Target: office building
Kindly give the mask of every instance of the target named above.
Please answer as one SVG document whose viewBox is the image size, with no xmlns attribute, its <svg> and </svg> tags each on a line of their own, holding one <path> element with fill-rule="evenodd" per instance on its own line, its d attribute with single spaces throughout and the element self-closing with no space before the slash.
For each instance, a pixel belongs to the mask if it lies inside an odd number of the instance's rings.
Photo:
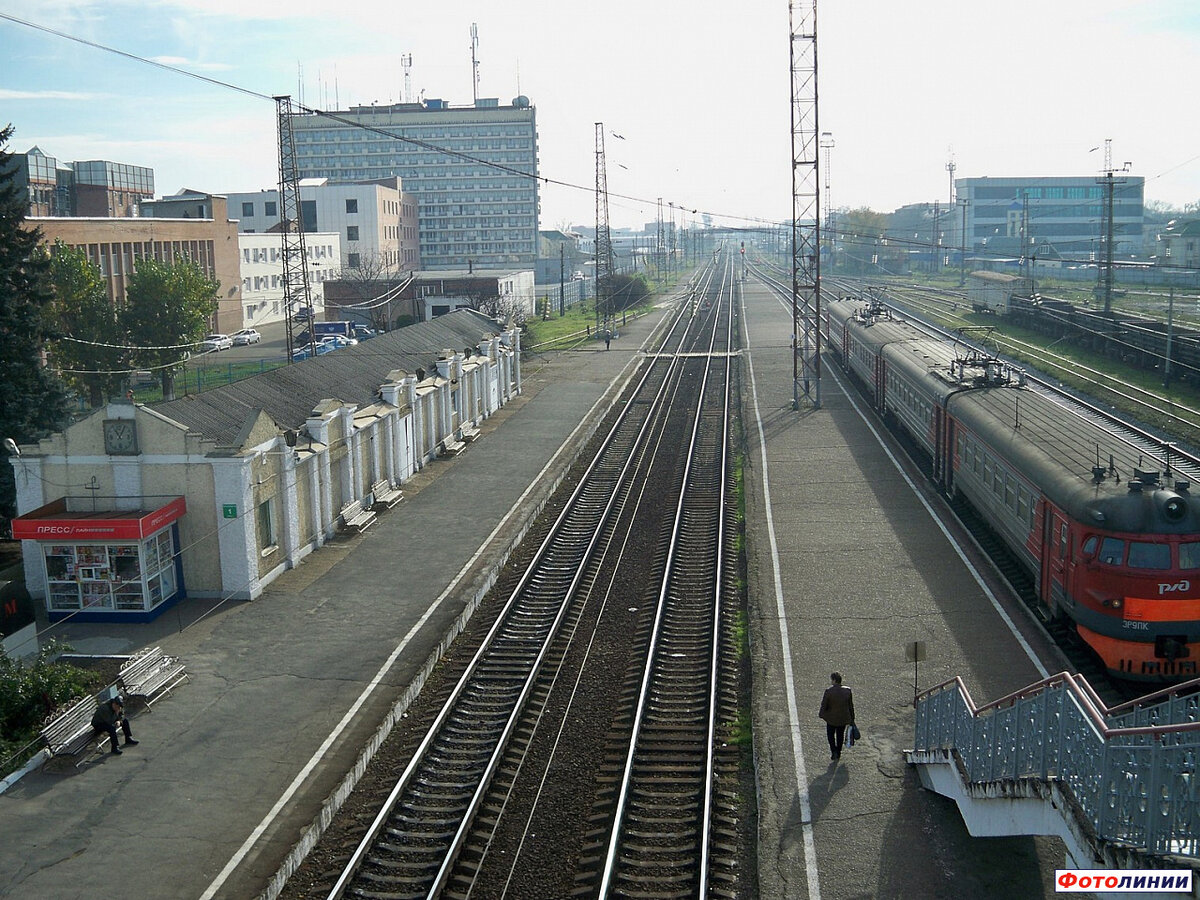
<svg viewBox="0 0 1200 900">
<path fill-rule="evenodd" d="M 1103 175 L 1079 177 L 984 177 L 955 179 L 958 200 L 967 200 L 966 217 L 967 251 L 992 256 L 1055 255 L 1065 259 L 1096 261 L 1104 259 L 1107 229 L 1108 182 Z M 1144 178 L 1117 173 L 1113 178 L 1113 256 L 1126 257 L 1142 254 Z M 962 211 L 955 209 L 952 218 L 957 221 Z"/>
<path fill-rule="evenodd" d="M 440 100 L 377 106 L 359 106 L 327 115 L 301 114 L 292 119 L 300 176 L 323 177 L 335 182 L 351 182 L 401 176 L 405 190 L 417 197 L 421 267 L 427 269 L 533 266 L 538 247 L 538 166 L 535 109 L 523 95 L 504 107 L 494 99 L 480 99 L 470 107 L 453 107 Z"/>
<path fill-rule="evenodd" d="M 16 185 L 28 201 L 28 215 L 36 217 L 55 216 L 80 217 L 134 217 L 138 215 L 138 203 L 154 196 L 154 174 L 151 168 L 101 160 L 61 163 L 35 146 L 26 153 L 12 155 L 17 166 Z"/>
<path fill-rule="evenodd" d="M 403 190 L 401 179 L 393 176 L 377 180 L 349 183 L 330 183 L 327 178 L 307 178 L 300 181 L 301 220 L 304 233 L 333 233 L 340 236 L 340 258 L 332 266 L 363 271 L 370 277 L 384 277 L 402 271 L 412 271 L 420 267 L 418 236 L 417 199 Z M 227 194 L 230 213 L 238 219 L 238 231 L 243 234 L 278 233 L 280 224 L 278 189 L 257 192 Z"/>
<path fill-rule="evenodd" d="M 110 300 L 116 305 L 124 304 L 128 280 L 141 259 L 151 258 L 166 262 L 187 259 L 197 263 L 206 276 L 220 282 L 218 308 L 211 322 L 214 331 L 231 332 L 242 328 L 241 282 L 236 227 L 225 215 L 225 197 L 189 192 L 183 195 L 143 204 L 141 217 L 31 217 L 26 220 L 27 226 L 40 228 L 46 245 L 51 246 L 59 239 L 68 246 L 82 248 L 105 280 Z"/>
<path fill-rule="evenodd" d="M 238 243 L 241 256 L 240 268 L 244 326 L 249 327 L 284 321 L 284 279 L 281 241 L 278 234 L 262 233 L 238 233 Z M 305 248 L 311 304 L 315 315 L 321 316 L 324 310 L 323 284 L 338 273 L 341 265 L 340 234 L 315 232 L 305 235 Z"/>
</svg>

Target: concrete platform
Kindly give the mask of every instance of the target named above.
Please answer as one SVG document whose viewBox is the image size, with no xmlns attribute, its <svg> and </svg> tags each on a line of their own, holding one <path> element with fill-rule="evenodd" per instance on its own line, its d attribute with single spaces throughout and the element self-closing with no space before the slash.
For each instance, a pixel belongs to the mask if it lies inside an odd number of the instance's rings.
<svg viewBox="0 0 1200 900">
<path fill-rule="evenodd" d="M 214 607 L 209 601 L 187 601 L 147 625 L 64 625 L 49 632 L 83 653 L 118 654 L 156 643 L 188 664 L 190 681 L 131 724 L 141 744 L 118 757 L 103 755 L 67 775 L 45 769 L 25 776 L 0 796 L 0 897 L 45 898 L 120 896 L 142 898 L 252 898 L 261 892 L 392 707 L 413 683 L 463 610 L 484 592 L 515 538 L 536 513 L 615 393 L 635 367 L 641 344 L 663 315 L 661 311 L 625 326 L 608 351 L 596 340 L 574 351 L 525 360 L 522 395 L 484 423 L 480 438 L 455 460 L 435 462 L 404 487 L 406 499 L 362 536 L 336 539 L 275 582 L 257 601 Z"/>
<path fill-rule="evenodd" d="M 922 689 L 961 674 L 977 697 L 995 698 L 1041 677 L 1021 641 L 1053 659 L 1019 609 L 1007 614 L 1026 634 L 1016 639 L 989 594 L 1004 594 L 986 563 L 969 551 L 961 557 L 924 506 L 939 501 L 897 451 L 883 449 L 839 370 L 824 368 L 821 409 L 792 410 L 791 314 L 761 286 L 750 282 L 745 287 L 743 392 L 747 440 L 747 515 L 755 738 L 760 798 L 759 876 L 761 897 L 813 898 L 890 897 L 1033 897 L 1053 894 L 1053 870 L 1063 860 L 1061 844 L 1042 838 L 970 838 L 953 803 L 922 789 L 900 753 L 911 744 L 915 668 L 905 660 L 905 643 L 925 640 L 929 658 L 918 670 Z M 835 669 L 854 691 L 857 717 L 865 739 L 832 764 L 818 705 Z"/>
<path fill-rule="evenodd" d="M 405 487 L 406 499 L 364 535 L 334 541 L 273 584 L 259 600 L 220 607 L 189 601 L 147 626 L 66 626 L 54 632 L 81 652 L 120 653 L 155 643 L 187 662 L 192 680 L 133 724 L 141 745 L 116 758 L 101 757 L 72 774 L 32 773 L 0 796 L 0 897 L 250 898 L 262 891 L 374 731 L 418 674 L 555 484 L 571 452 L 630 371 L 657 316 L 625 326 L 607 353 L 602 342 L 524 364 L 524 395 L 484 424 L 483 434 L 457 459 L 435 463 Z M 930 659 L 919 671 L 922 687 L 960 673 L 978 697 L 993 697 L 1035 680 L 1039 673 L 991 603 L 992 577 L 980 561 L 960 557 L 921 504 L 926 492 L 879 445 L 832 371 L 826 374 L 822 410 L 791 410 L 791 314 L 758 285 L 746 284 L 743 369 L 756 756 L 760 789 L 759 896 L 774 898 L 1033 896 L 1048 894 L 1062 847 L 1042 838 L 969 838 L 952 803 L 922 790 L 900 754 L 911 743 L 913 668 L 903 660 L 906 640 L 926 640 Z M 854 691 L 864 741 L 831 767 L 817 705 L 832 669 L 841 670 Z"/>
</svg>

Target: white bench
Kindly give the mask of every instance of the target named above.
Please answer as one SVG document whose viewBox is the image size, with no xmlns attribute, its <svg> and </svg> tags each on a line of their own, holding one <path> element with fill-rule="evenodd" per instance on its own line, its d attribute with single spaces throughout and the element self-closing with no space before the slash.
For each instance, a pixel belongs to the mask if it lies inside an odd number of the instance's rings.
<svg viewBox="0 0 1200 900">
<path fill-rule="evenodd" d="M 466 444 L 450 436 L 443 440 L 440 445 L 442 451 L 440 455 L 446 455 L 456 457 L 466 449 Z"/>
<path fill-rule="evenodd" d="M 480 429 L 471 423 L 467 423 L 462 426 L 461 431 L 461 436 L 462 440 L 469 443 L 475 441 L 480 435 Z"/>
<path fill-rule="evenodd" d="M 97 708 L 97 699 L 93 696 L 87 696 L 74 702 L 64 710 L 51 716 L 38 735 L 53 757 L 73 757 L 76 768 L 83 762 L 85 750 L 103 748 L 109 739 L 108 734 L 95 732 L 91 723 Z"/>
<path fill-rule="evenodd" d="M 165 655 L 159 646 L 143 652 L 132 658 L 121 667 L 118 673 L 117 683 L 128 704 L 128 700 L 140 700 L 148 710 L 154 702 L 167 694 L 189 677 L 184 665 L 176 658 Z"/>
<path fill-rule="evenodd" d="M 355 500 L 344 505 L 339 514 L 340 525 L 339 530 L 358 533 L 365 531 L 376 520 L 376 513 L 372 510 L 364 507 L 361 501 Z"/>
<path fill-rule="evenodd" d="M 390 509 L 399 503 L 403 498 L 403 494 L 399 488 L 395 488 L 386 480 L 380 480 L 373 483 L 371 487 L 372 499 L 372 510 L 377 512 Z"/>
</svg>

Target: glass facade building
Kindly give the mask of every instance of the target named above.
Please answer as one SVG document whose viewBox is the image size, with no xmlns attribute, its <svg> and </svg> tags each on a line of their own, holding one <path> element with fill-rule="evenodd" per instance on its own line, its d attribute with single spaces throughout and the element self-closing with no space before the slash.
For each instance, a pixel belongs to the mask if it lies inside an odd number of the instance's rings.
<svg viewBox="0 0 1200 900">
<path fill-rule="evenodd" d="M 986 177 L 955 179 L 957 198 L 967 200 L 966 227 L 968 251 L 1017 255 L 1049 246 L 1065 259 L 1094 260 L 1103 252 L 1107 227 L 1108 179 L 1102 175 L 1079 177 Z M 1145 178 L 1116 173 L 1112 180 L 1114 254 L 1127 255 L 1141 254 Z M 950 213 L 957 219 L 958 209 Z"/>
<path fill-rule="evenodd" d="M 471 107 L 448 107 L 440 101 L 351 108 L 328 115 L 302 114 L 292 119 L 299 175 L 306 178 L 322 177 L 334 182 L 356 182 L 400 176 L 405 190 L 417 199 L 420 256 L 422 268 L 448 268 L 532 266 L 537 254 L 539 202 L 537 141 L 535 111 L 527 99 L 519 96 L 510 107 L 483 98 Z"/>
</svg>

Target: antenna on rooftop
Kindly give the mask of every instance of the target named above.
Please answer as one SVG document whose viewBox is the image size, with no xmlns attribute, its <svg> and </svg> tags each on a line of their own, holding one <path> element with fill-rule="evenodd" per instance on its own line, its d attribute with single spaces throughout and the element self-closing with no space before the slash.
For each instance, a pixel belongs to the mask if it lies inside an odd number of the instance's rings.
<svg viewBox="0 0 1200 900">
<path fill-rule="evenodd" d="M 404 54 L 401 58 L 401 62 L 404 72 L 404 91 L 403 100 L 406 104 L 412 102 L 411 81 L 411 71 L 413 63 L 413 59 L 411 54 Z"/>
<path fill-rule="evenodd" d="M 471 40 L 472 75 L 473 87 L 473 102 L 477 104 L 479 93 L 479 64 L 477 56 L 478 44 L 478 31 L 477 24 L 472 23 L 470 30 Z"/>
</svg>

